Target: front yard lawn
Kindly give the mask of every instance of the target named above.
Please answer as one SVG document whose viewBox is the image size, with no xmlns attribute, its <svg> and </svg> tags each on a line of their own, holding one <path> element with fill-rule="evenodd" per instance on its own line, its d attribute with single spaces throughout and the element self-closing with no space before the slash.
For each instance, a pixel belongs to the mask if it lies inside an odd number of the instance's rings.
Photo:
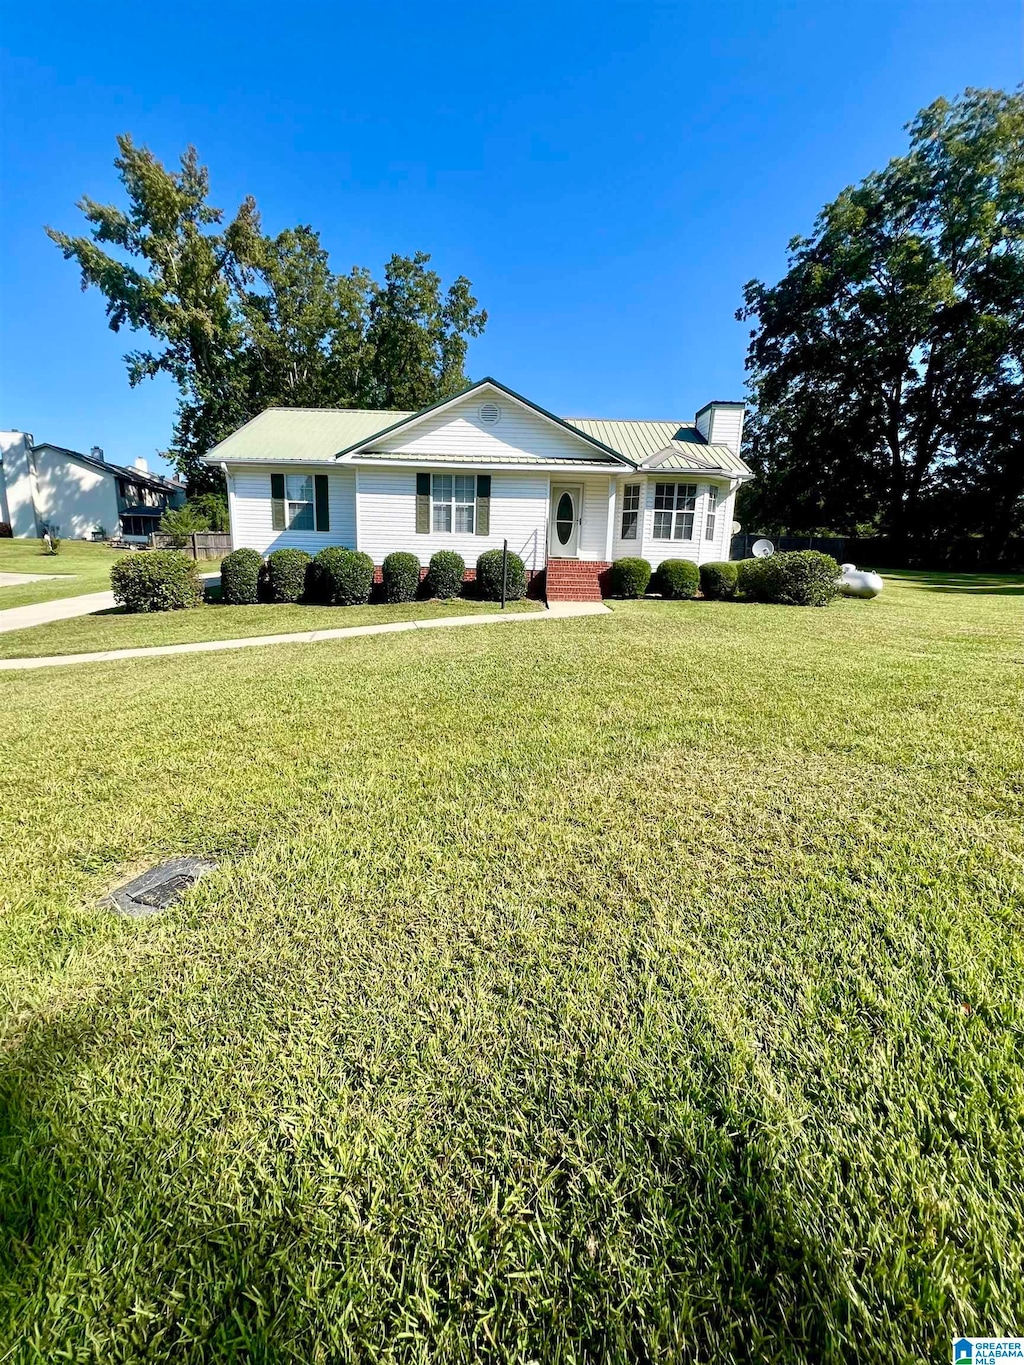
<svg viewBox="0 0 1024 1365">
<path fill-rule="evenodd" d="M 120 609 L 0 634 L 0 658 L 37 657 L 48 655 L 87 653 L 117 649 L 325 630 L 398 621 L 499 612 L 499 603 L 459 599 L 454 600 L 344 607 L 324 607 L 284 604 L 228 607 L 213 603 L 194 609 L 162 613 L 127 615 Z M 506 604 L 506 612 L 541 610 L 541 604 L 531 600 Z"/>
<path fill-rule="evenodd" d="M 0 586 L 0 610 L 73 596 L 110 590 L 110 569 L 124 551 L 114 551 L 102 544 L 82 541 L 62 541 L 59 553 L 54 556 L 43 554 L 39 539 L 0 539 L 0 572 L 10 573 L 60 575 L 55 579 L 20 585 Z"/>
<path fill-rule="evenodd" d="M 622 602 L 610 616 L 550 622 L 542 629 L 426 632 L 4 676 L 0 683 L 6 773 L 0 820 L 6 912 L 0 920 L 6 1028 L 0 1071 L 0 1359 L 108 1362 L 861 1362 L 945 1360 L 957 1335 L 1020 1331 L 1024 1315 L 1024 821 L 1020 582 L 891 579 L 882 598 L 817 610 L 694 602 Z M 194 852 L 222 860 L 174 912 L 133 922 L 94 908 L 105 889 L 161 857 Z"/>
</svg>

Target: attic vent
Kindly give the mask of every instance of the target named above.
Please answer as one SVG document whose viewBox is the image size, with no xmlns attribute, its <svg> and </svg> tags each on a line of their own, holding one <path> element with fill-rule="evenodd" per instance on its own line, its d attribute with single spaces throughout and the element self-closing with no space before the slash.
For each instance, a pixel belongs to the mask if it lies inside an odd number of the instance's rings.
<svg viewBox="0 0 1024 1365">
<path fill-rule="evenodd" d="M 484 403 L 479 409 L 479 416 L 482 423 L 492 425 L 497 424 L 500 420 L 501 414 L 501 410 L 499 406 L 493 403 Z"/>
</svg>

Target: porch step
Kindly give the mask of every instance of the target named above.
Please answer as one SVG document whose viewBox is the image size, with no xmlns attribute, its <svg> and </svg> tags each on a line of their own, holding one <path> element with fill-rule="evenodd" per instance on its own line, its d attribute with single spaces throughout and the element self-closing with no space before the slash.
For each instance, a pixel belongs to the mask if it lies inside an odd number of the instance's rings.
<svg viewBox="0 0 1024 1365">
<path fill-rule="evenodd" d="M 605 594 L 603 590 L 602 576 L 607 574 L 610 565 L 604 562 L 554 558 L 548 560 L 546 572 L 545 593 L 548 602 L 600 602 Z"/>
</svg>

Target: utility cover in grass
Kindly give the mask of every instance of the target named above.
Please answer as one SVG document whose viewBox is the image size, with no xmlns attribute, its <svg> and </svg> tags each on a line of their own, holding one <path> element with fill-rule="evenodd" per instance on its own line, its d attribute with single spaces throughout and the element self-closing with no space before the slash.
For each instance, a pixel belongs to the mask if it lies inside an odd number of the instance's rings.
<svg viewBox="0 0 1024 1365">
<path fill-rule="evenodd" d="M 166 909 L 177 903 L 181 897 L 201 876 L 217 867 L 216 862 L 195 857 L 182 857 L 172 859 L 149 870 L 113 891 L 103 901 L 130 916 L 149 915 Z"/>
</svg>

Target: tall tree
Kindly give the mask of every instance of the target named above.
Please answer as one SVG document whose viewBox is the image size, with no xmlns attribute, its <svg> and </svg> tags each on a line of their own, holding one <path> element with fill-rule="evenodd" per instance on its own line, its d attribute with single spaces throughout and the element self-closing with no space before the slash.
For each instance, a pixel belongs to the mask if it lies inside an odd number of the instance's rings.
<svg viewBox="0 0 1024 1365">
<path fill-rule="evenodd" d="M 381 284 L 360 266 L 336 276 L 316 230 L 301 225 L 272 236 L 264 235 L 254 200 L 248 197 L 225 226 L 223 211 L 209 204 L 209 174 L 190 147 L 181 158 L 179 171 L 168 171 L 147 148 L 137 148 L 128 135 L 119 138 L 115 166 L 128 198 L 127 210 L 85 199 L 78 205 L 90 226 L 89 235 L 73 236 L 47 227 L 48 236 L 80 267 L 82 287 L 96 286 L 106 298 L 109 327 L 148 334 L 153 346 L 125 355 L 131 385 L 159 373 L 170 374 L 179 388 L 179 405 L 169 453 L 193 493 L 216 488 L 220 477 L 202 463 L 202 455 L 221 438 L 268 405 L 420 407 L 463 388 L 468 338 L 481 334 L 487 320 L 462 275 L 445 290 L 426 253 L 389 259 Z"/>
<path fill-rule="evenodd" d="M 762 522 L 794 530 L 829 528 L 847 533 L 868 522 L 903 546 L 935 529 L 930 522 L 943 503 L 939 490 L 971 472 L 1002 509 L 982 530 L 997 554 L 1020 513 L 1024 486 L 1024 457 L 1018 439 L 1024 357 L 1024 93 L 969 90 L 953 103 L 938 99 L 909 125 L 910 149 L 823 208 L 812 236 L 791 241 L 787 275 L 772 287 L 755 280 L 746 285 L 740 318 L 754 320 L 747 362 L 755 411 L 750 427 L 750 454 L 761 479 L 746 497 L 746 510 Z"/>
</svg>

